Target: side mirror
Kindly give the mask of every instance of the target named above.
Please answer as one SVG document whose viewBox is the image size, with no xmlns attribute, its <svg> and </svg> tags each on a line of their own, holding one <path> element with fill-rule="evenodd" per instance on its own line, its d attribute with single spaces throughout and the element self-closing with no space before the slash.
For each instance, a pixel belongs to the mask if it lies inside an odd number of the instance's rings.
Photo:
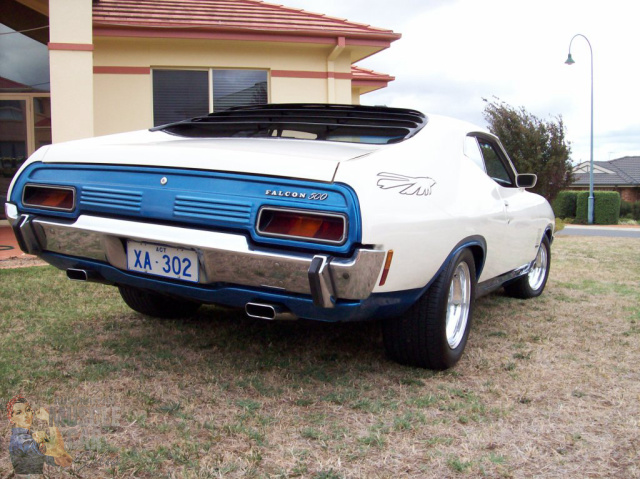
<svg viewBox="0 0 640 479">
<path fill-rule="evenodd" d="M 517 187 L 526 188 L 532 188 L 536 185 L 537 181 L 537 175 L 533 174 L 518 174 L 516 179 L 516 183 Z"/>
</svg>

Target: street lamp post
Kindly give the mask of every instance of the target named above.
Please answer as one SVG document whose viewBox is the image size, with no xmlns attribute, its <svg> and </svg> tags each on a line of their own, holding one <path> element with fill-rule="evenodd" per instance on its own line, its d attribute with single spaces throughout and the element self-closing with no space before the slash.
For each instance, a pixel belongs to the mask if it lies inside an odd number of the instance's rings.
<svg viewBox="0 0 640 479">
<path fill-rule="evenodd" d="M 593 167 L 594 169 L 593 160 L 593 116 L 593 51 L 590 43 L 586 36 L 577 33 L 570 41 L 568 57 L 565 62 L 567 65 L 571 65 L 575 63 L 571 54 L 571 47 L 573 40 L 577 37 L 581 37 L 585 39 L 589 45 L 591 56 L 591 121 L 590 144 L 590 163 L 589 186 L 588 211 L 588 224 L 593 224 L 594 220 L 594 190 Z"/>
</svg>

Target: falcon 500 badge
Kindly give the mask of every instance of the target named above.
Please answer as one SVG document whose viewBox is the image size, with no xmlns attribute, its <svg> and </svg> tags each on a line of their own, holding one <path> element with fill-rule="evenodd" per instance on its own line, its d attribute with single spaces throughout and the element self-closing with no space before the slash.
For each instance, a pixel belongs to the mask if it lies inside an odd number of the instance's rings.
<svg viewBox="0 0 640 479">
<path fill-rule="evenodd" d="M 329 195 L 326 193 L 320 193 L 314 192 L 309 194 L 300 192 L 291 191 L 273 190 L 267 189 L 265 191 L 265 195 L 279 197 L 306 199 L 317 201 L 323 201 L 327 199 Z"/>
</svg>

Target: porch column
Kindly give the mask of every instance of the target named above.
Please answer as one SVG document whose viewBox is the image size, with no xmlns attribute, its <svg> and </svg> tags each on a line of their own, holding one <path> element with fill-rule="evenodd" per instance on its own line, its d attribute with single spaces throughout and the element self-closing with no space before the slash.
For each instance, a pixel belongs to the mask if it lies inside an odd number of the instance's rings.
<svg viewBox="0 0 640 479">
<path fill-rule="evenodd" d="M 52 120 L 52 139 L 54 143 L 69 140 L 94 136 L 93 89 L 92 0 L 49 0 L 50 41 L 49 46 Z"/>
<path fill-rule="evenodd" d="M 344 37 L 337 37 L 336 45 L 330 53 L 327 59 L 327 71 L 328 75 L 327 82 L 327 99 L 328 103 L 337 103 L 336 84 L 336 67 L 335 62 L 345 49 L 346 42 Z"/>
</svg>

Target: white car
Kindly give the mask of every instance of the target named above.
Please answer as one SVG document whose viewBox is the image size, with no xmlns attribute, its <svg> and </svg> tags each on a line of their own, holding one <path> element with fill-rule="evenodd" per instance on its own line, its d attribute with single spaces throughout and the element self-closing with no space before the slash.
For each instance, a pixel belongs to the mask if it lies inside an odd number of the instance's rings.
<svg viewBox="0 0 640 479">
<path fill-rule="evenodd" d="M 404 109 L 343 105 L 305 104 L 271 104 L 230 110 L 147 130 L 63 143 L 40 148 L 21 168 L 10 187 L 5 210 L 23 249 L 66 271 L 70 279 L 117 285 L 125 302 L 136 311 L 155 317 L 175 317 L 193 314 L 203 302 L 244 308 L 249 316 L 268 319 L 303 318 L 327 321 L 382 319 L 387 355 L 404 364 L 442 370 L 458 362 L 467 342 L 475 298 L 503 286 L 509 295 L 526 299 L 542 294 L 549 272 L 555 218 L 546 199 L 524 190 L 535 185 L 536 175 L 517 173 L 497 138 L 482 128 L 460 121 Z"/>
</svg>

